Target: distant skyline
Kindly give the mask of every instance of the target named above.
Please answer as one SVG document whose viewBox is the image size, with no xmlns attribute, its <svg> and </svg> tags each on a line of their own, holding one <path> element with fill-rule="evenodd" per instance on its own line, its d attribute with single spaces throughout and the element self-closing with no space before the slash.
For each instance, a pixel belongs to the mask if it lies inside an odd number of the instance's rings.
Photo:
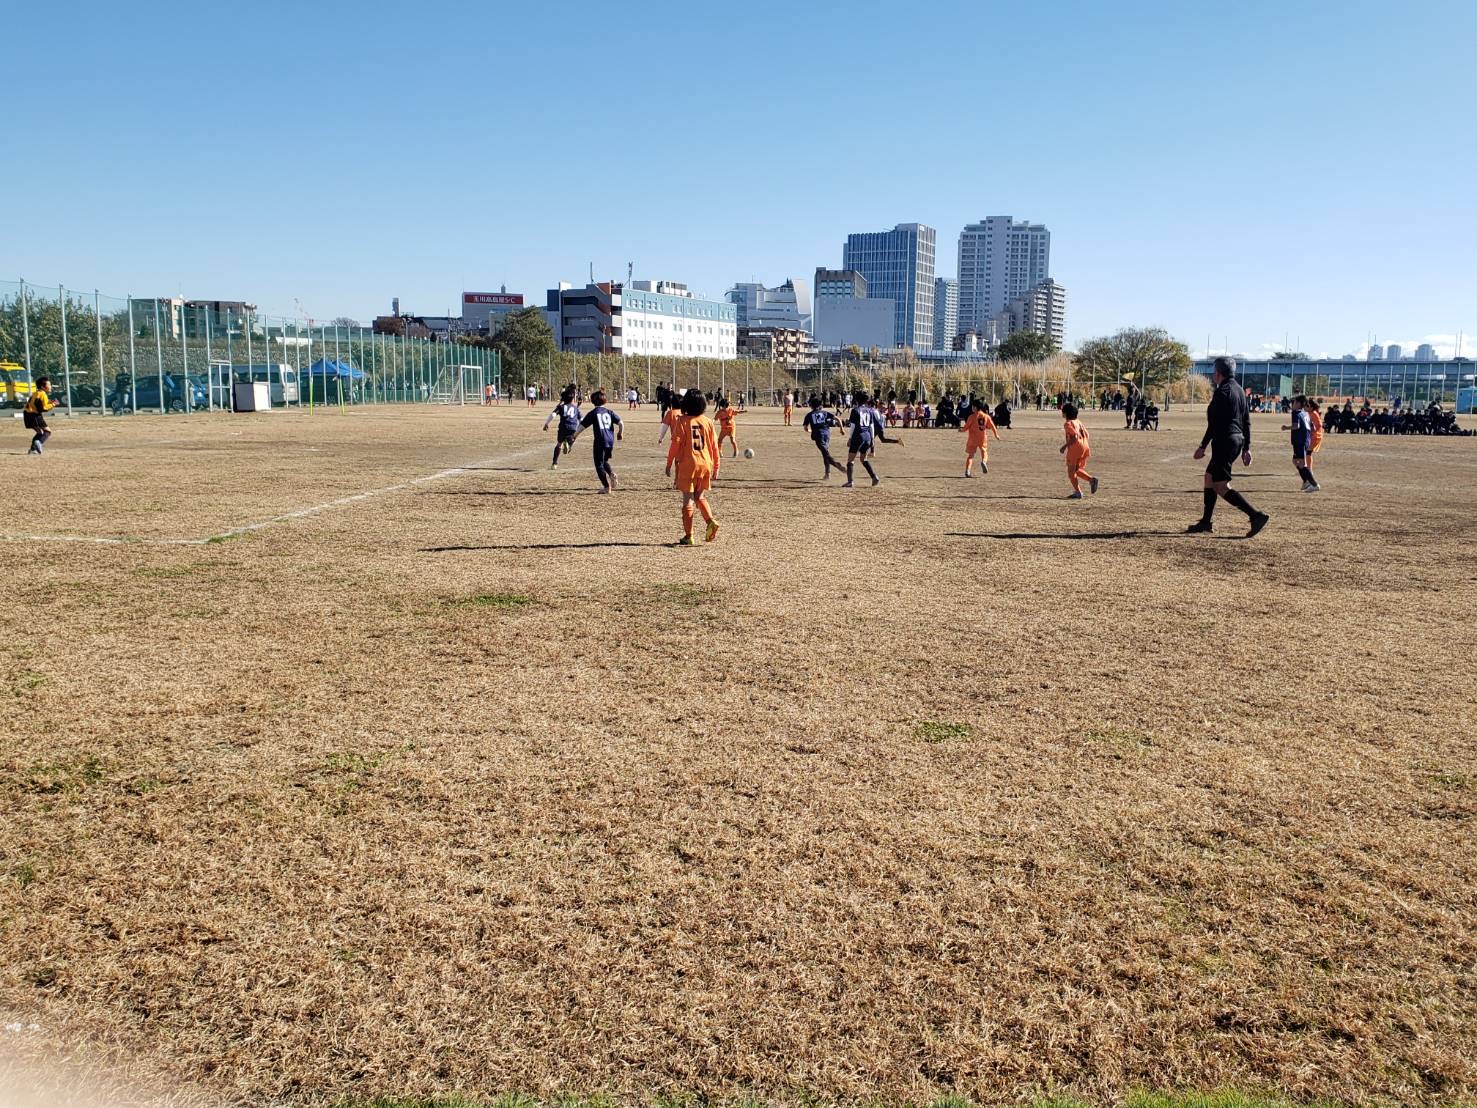
<svg viewBox="0 0 1477 1108">
<path fill-rule="evenodd" d="M 255 6 L 249 11 L 164 3 L 148 12 L 85 0 L 62 8 L 26 4 L 7 16 L 16 50 L 8 61 L 10 166 L 0 207 L 0 278 L 124 293 L 252 300 L 270 314 L 371 318 L 398 296 L 407 312 L 458 311 L 461 292 L 509 288 L 536 305 L 557 281 L 596 279 L 672 278 L 712 297 L 751 277 L 770 285 L 839 265 L 846 235 L 918 222 L 937 229 L 937 275 L 955 278 L 959 229 L 992 214 L 1046 224 L 1052 235 L 1052 276 L 1069 289 L 1067 344 L 1126 325 L 1162 325 L 1199 352 L 1269 353 L 1287 342 L 1313 355 L 1363 354 L 1370 337 L 1451 355 L 1459 331 L 1476 357 L 1477 147 L 1469 112 L 1477 4 L 1249 0 L 1233 9 L 1165 2 L 1102 5 L 1072 0 L 1030 13 L 975 3 L 927 3 L 906 13 L 911 41 L 939 38 L 906 69 L 891 45 L 903 17 L 894 4 L 817 2 L 787 11 L 785 32 L 738 52 L 728 40 L 741 9 L 689 4 L 675 20 L 599 19 L 599 34 L 565 35 L 544 9 L 510 4 Z M 1003 11 L 1023 15 L 1030 35 L 1001 37 Z M 1011 103 L 1030 103 L 1030 126 L 1012 124 Z M 958 51 L 959 42 L 997 42 L 989 52 Z"/>
</svg>

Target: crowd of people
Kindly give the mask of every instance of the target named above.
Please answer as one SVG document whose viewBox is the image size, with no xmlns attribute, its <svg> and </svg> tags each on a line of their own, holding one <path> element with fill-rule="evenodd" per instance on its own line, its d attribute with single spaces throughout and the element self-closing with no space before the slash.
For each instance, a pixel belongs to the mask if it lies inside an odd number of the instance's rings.
<svg viewBox="0 0 1477 1108">
<path fill-rule="evenodd" d="M 1459 426 L 1454 412 L 1445 410 L 1440 403 L 1434 401 L 1421 410 L 1401 406 L 1398 401 L 1391 407 L 1374 408 L 1367 400 L 1356 409 L 1350 398 L 1342 406 L 1330 405 L 1324 420 L 1325 429 L 1332 433 L 1403 435 L 1471 435 L 1472 431 Z"/>
</svg>

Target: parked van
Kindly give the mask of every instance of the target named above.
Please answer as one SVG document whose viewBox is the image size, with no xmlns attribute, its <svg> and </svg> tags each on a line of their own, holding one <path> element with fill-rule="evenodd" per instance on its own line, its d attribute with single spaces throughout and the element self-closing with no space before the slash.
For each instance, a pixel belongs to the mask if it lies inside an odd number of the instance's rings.
<svg viewBox="0 0 1477 1108">
<path fill-rule="evenodd" d="M 293 366 L 281 363 L 234 364 L 222 362 L 211 362 L 209 371 L 214 406 L 227 410 L 232 408 L 231 387 L 234 382 L 267 382 L 270 386 L 270 397 L 272 405 L 295 404 L 299 403 L 300 393 L 297 372 Z"/>
<path fill-rule="evenodd" d="M 4 360 L 0 360 L 0 405 L 7 405 L 15 407 L 24 407 L 30 397 L 32 386 L 25 369 L 22 365 Z"/>
</svg>

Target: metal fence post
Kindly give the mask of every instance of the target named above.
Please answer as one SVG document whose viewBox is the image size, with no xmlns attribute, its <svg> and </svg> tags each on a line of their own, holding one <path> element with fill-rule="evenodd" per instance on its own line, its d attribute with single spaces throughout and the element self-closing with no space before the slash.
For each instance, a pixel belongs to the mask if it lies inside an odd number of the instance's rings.
<svg viewBox="0 0 1477 1108">
<path fill-rule="evenodd" d="M 97 365 L 99 377 L 98 406 L 100 413 L 104 408 L 105 381 L 105 370 L 103 348 L 103 337 L 100 308 L 100 293 L 95 288 L 94 297 L 94 304 L 97 339 Z"/>
<path fill-rule="evenodd" d="M 182 305 L 181 315 L 182 368 L 185 414 L 192 414 L 192 387 L 189 379 L 188 354 L 188 325 L 187 306 Z"/>
<path fill-rule="evenodd" d="M 162 361 L 162 335 L 158 300 L 157 296 L 153 298 L 156 337 L 156 373 L 159 390 L 159 409 L 161 414 L 166 414 L 166 401 L 163 376 Z"/>
<path fill-rule="evenodd" d="M 129 409 L 131 414 L 137 411 L 137 368 L 136 359 L 135 326 L 131 294 L 128 298 L 128 322 L 129 344 L 130 384 Z"/>
<path fill-rule="evenodd" d="M 67 399 L 67 410 L 66 414 L 69 418 L 73 414 L 72 407 L 72 389 L 70 377 L 69 347 L 66 314 L 66 307 L 64 287 L 59 285 L 58 296 L 58 302 L 61 313 L 61 328 L 64 380 Z"/>
<path fill-rule="evenodd" d="M 28 314 L 28 294 L 25 282 L 21 280 L 20 291 L 24 341 L 24 355 L 29 389 L 34 390 L 34 377 L 32 369 Z"/>
</svg>

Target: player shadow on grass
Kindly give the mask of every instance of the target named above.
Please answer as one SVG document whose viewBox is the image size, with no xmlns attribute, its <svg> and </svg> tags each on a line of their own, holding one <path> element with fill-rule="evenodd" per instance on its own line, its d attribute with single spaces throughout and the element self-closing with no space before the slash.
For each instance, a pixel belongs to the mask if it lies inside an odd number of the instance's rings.
<svg viewBox="0 0 1477 1108">
<path fill-rule="evenodd" d="M 987 533 L 951 532 L 945 533 L 949 537 L 1009 540 L 1107 540 L 1175 536 L 1188 537 L 1183 530 L 1126 530 L 1124 531 L 1058 533 Z"/>
<path fill-rule="evenodd" d="M 424 553 L 474 552 L 491 551 L 519 551 L 618 548 L 658 548 L 674 546 L 674 543 L 662 542 L 609 541 L 597 542 L 464 545 L 456 545 L 422 548 L 417 552 Z"/>
</svg>

